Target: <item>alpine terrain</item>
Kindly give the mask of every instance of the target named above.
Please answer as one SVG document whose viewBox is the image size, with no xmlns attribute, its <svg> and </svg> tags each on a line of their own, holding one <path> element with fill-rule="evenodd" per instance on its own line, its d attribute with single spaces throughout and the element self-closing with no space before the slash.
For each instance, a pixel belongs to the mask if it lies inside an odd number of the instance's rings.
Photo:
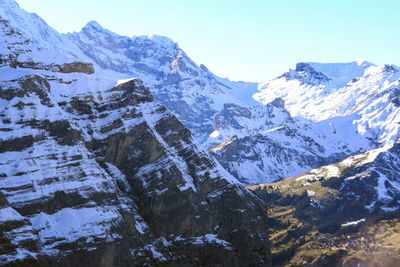
<svg viewBox="0 0 400 267">
<path fill-rule="evenodd" d="M 400 68 L 391 64 L 381 66 L 359 59 L 346 63 L 300 62 L 277 78 L 261 83 L 232 81 L 215 75 L 203 65 L 198 65 L 170 38 L 156 35 L 125 37 L 106 29 L 92 20 L 78 32 L 62 34 L 52 28 L 36 14 L 26 12 L 13 0 L 0 0 L 0 265 L 19 266 L 321 266 L 395 266 L 400 260 Z"/>
</svg>

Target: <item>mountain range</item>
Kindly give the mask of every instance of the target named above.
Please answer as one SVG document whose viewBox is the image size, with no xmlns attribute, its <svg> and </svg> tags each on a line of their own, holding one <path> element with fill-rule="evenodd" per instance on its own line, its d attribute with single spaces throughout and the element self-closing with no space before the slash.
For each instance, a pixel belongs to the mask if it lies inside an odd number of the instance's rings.
<svg viewBox="0 0 400 267">
<path fill-rule="evenodd" d="M 86 263 L 93 266 L 183 264 L 206 265 L 271 265 L 267 209 L 271 202 L 264 194 L 275 195 L 294 179 L 293 187 L 305 192 L 314 209 L 323 209 L 334 203 L 346 210 L 346 203 L 360 201 L 356 214 L 340 213 L 340 223 L 367 217 L 377 210 L 392 212 L 399 208 L 398 153 L 400 134 L 400 68 L 390 64 L 379 66 L 359 59 L 349 63 L 325 63 L 303 62 L 275 79 L 263 83 L 237 82 L 217 77 L 203 65 L 198 65 L 170 38 L 155 35 L 127 37 L 116 34 L 91 21 L 78 32 L 63 34 L 57 32 L 36 14 L 26 12 L 13 0 L 0 0 L 0 7 L 0 194 L 0 264 L 73 265 Z M 306 187 L 316 182 L 330 188 L 339 192 L 323 197 Z M 274 182 L 274 193 L 265 184 Z M 260 185 L 249 189 L 245 185 Z"/>
</svg>

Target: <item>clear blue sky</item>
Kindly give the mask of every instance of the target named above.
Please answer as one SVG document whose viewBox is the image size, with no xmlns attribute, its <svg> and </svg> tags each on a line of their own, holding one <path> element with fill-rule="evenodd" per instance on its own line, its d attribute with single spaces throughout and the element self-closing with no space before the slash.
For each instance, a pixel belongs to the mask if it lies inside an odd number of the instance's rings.
<svg viewBox="0 0 400 267">
<path fill-rule="evenodd" d="M 202 63 L 219 76 L 228 77 L 232 80 L 263 81 L 274 77 L 295 66 L 295 62 L 304 61 L 331 62 L 346 62 L 361 58 L 379 65 L 386 63 L 400 64 L 400 1 L 396 0 L 302 0 L 240 0 L 110 0 L 17 0 L 21 7 L 30 12 L 35 12 L 47 21 L 49 25 L 61 32 L 79 31 L 89 20 L 96 20 L 104 27 L 120 34 L 129 36 L 155 34 L 171 37 L 198 64 Z"/>
</svg>

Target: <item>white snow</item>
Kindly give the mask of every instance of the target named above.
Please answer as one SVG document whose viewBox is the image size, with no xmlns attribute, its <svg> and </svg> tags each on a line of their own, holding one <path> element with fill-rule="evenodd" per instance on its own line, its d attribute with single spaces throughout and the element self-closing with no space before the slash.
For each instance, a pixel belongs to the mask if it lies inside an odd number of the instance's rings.
<svg viewBox="0 0 400 267">
<path fill-rule="evenodd" d="M 20 215 L 17 211 L 10 207 L 6 207 L 1 209 L 0 210 L 0 223 L 3 223 L 9 221 L 20 221 L 24 219 L 24 217 Z"/>
<path fill-rule="evenodd" d="M 176 165 L 183 174 L 183 183 L 179 186 L 180 190 L 197 190 L 187 165 L 178 154 L 155 129 L 155 125 L 162 117 L 171 116 L 171 112 L 156 113 L 158 106 L 153 103 L 140 104 L 137 109 L 143 112 L 143 119 L 122 119 L 123 126 L 107 133 L 100 133 L 101 128 L 108 125 L 130 110 L 122 109 L 111 111 L 106 118 L 90 121 L 85 117 L 69 114 L 58 106 L 57 102 L 68 101 L 72 98 L 90 95 L 99 101 L 110 97 L 109 89 L 138 77 L 150 88 L 158 101 L 167 105 L 193 130 L 193 134 L 207 138 L 205 146 L 227 140 L 233 136 L 240 138 L 256 136 L 265 138 L 264 143 L 257 143 L 242 155 L 245 159 L 261 154 L 261 159 L 231 162 L 230 166 L 243 176 L 247 175 L 249 183 L 257 183 L 269 179 L 268 175 L 275 172 L 287 176 L 293 176 L 312 168 L 293 159 L 285 152 L 290 148 L 302 155 L 309 154 L 328 157 L 344 151 L 353 156 L 339 163 L 345 165 L 371 163 L 381 151 L 385 151 L 400 135 L 400 109 L 392 99 L 399 87 L 400 72 L 386 72 L 385 68 L 360 60 L 348 63 L 308 63 L 316 70 L 327 76 L 330 80 L 319 83 L 303 83 L 296 79 L 288 80 L 283 77 L 264 83 L 235 82 L 215 76 L 206 67 L 197 65 L 169 38 L 155 35 L 130 37 L 121 36 L 105 29 L 95 22 L 90 22 L 78 33 L 60 34 L 46 24 L 39 16 L 25 12 L 13 0 L 1 0 L 0 5 L 0 17 L 8 19 L 11 27 L 22 34 L 7 35 L 5 27 L 1 26 L 0 55 L 18 54 L 18 61 L 31 63 L 50 70 L 0 67 L 0 82 L 2 87 L 20 86 L 14 80 L 27 75 L 40 75 L 49 79 L 50 87 L 49 98 L 54 107 L 43 106 L 39 97 L 33 94 L 8 101 L 0 99 L 0 113 L 12 123 L 7 124 L 0 120 L 0 128 L 13 128 L 1 133 L 2 141 L 31 135 L 39 137 L 46 132 L 19 123 L 33 119 L 54 121 L 67 118 L 74 129 L 82 129 L 86 142 L 93 138 L 104 138 L 119 131 L 127 131 L 139 123 L 146 122 L 154 135 L 168 154 L 168 163 L 163 163 Z M 56 191 L 76 192 L 85 198 L 92 193 L 113 193 L 117 191 L 115 179 L 122 183 L 129 192 L 131 188 L 125 177 L 113 164 L 108 164 L 106 174 L 83 144 L 69 147 L 59 145 L 54 139 L 46 136 L 45 141 L 37 141 L 33 147 L 24 150 L 1 153 L 0 161 L 1 171 L 5 176 L 0 179 L 0 187 L 10 204 L 15 207 L 53 197 Z M 112 240 L 118 237 L 110 234 L 110 228 L 122 218 L 116 206 L 95 206 L 93 201 L 79 207 L 61 209 L 52 214 L 42 212 L 28 217 L 34 229 L 39 231 L 40 241 L 45 244 L 44 254 L 61 242 L 72 242 L 82 238 L 91 243 L 96 238 Z M 238 115 L 234 117 L 241 130 L 225 125 L 209 133 L 203 129 L 211 129 L 213 116 L 223 108 L 225 103 L 235 103 L 246 107 L 252 115 L 248 116 Z M 89 75 L 82 73 L 57 73 L 52 66 L 77 61 L 94 63 L 95 74 Z M 208 170 L 210 177 L 216 179 L 221 176 L 230 183 L 240 183 L 218 163 L 213 161 L 214 167 Z M 189 239 L 195 244 L 212 243 L 231 249 L 230 244 L 213 234 Z M 25 219 L 13 207 L 0 208 L 0 222 Z M 385 183 L 389 178 L 380 172 L 377 188 L 378 200 L 384 201 L 390 198 Z M 316 176 L 340 176 L 340 168 L 334 164 L 314 170 Z M 18 236 L 12 242 L 18 242 L 30 236 L 29 227 L 22 227 L 12 231 Z M 283 109 L 266 105 L 280 96 L 293 118 Z M 135 228 L 143 235 L 148 227 L 138 214 L 135 218 Z M 145 247 L 160 261 L 167 260 L 152 244 Z M 36 255 L 18 247 L 15 257 L 20 258 Z M 382 147 L 372 151 L 376 146 L 368 140 L 379 142 Z M 20 111 L 16 105 L 20 102 L 27 106 Z M 161 194 L 168 189 L 154 190 L 154 194 Z M 366 219 L 343 224 L 343 226 L 356 224 Z M 277 150 L 267 150 L 271 144 L 276 144 Z M 222 191 L 210 193 L 210 197 L 217 197 Z M 307 138 L 313 139 L 315 144 L 305 143 Z M 128 202 L 124 202 L 119 207 L 128 208 Z M 88 129 L 94 129 L 93 135 L 86 134 Z M 155 167 L 150 164 L 140 171 Z M 293 132 L 294 136 L 287 135 L 286 130 Z M 315 192 L 307 191 L 308 196 L 313 196 Z M 239 194 L 247 190 L 240 187 Z M 308 179 L 311 174 L 298 179 Z M 203 170 L 198 176 L 205 175 Z M 199 149 L 198 153 L 207 153 Z M 271 154 L 280 152 L 278 156 Z"/>
<path fill-rule="evenodd" d="M 109 237 L 109 230 L 112 224 L 118 222 L 122 216 L 115 210 L 115 207 L 94 207 L 92 208 L 83 208 L 79 209 L 65 208 L 53 214 L 47 214 L 42 212 L 30 218 L 33 227 L 39 231 L 39 235 L 41 240 L 56 238 L 62 239 L 66 241 L 71 242 L 83 237 L 87 238 L 93 236 L 100 238 L 105 238 Z"/>
<path fill-rule="evenodd" d="M 228 242 L 224 240 L 218 238 L 216 234 L 205 234 L 207 235 L 196 237 L 192 237 L 192 243 L 196 245 L 200 245 L 206 243 L 208 243 L 220 245 L 224 247 L 229 250 L 232 250 L 231 244 Z"/>
<path fill-rule="evenodd" d="M 165 261 L 167 260 L 162 253 L 158 252 L 154 246 L 154 245 L 149 244 L 151 245 L 146 245 L 144 248 L 151 251 L 154 258 L 159 260 L 160 261 Z"/>
<path fill-rule="evenodd" d="M 307 196 L 310 197 L 314 196 L 315 194 L 315 192 L 310 190 L 307 190 Z"/>
<path fill-rule="evenodd" d="M 344 227 L 352 225 L 356 225 L 360 223 L 365 221 L 366 219 L 364 218 L 359 220 L 358 220 L 345 223 L 340 226 Z"/>
<path fill-rule="evenodd" d="M 136 217 L 135 220 L 135 226 L 137 230 L 140 234 L 144 234 L 147 228 L 148 230 L 149 228 L 145 222 L 144 222 L 142 218 Z"/>
</svg>

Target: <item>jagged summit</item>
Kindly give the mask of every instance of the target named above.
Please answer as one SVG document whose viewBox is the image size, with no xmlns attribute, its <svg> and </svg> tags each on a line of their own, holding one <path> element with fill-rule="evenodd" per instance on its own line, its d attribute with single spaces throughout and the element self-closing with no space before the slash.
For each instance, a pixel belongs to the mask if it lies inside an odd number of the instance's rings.
<svg viewBox="0 0 400 267">
<path fill-rule="evenodd" d="M 158 43 L 162 46 L 165 47 L 178 47 L 178 44 L 171 39 L 171 38 L 164 36 L 153 34 L 147 36 L 148 39 Z M 138 38 L 140 38 L 140 36 L 135 37 Z M 142 38 L 144 38 L 143 36 Z"/>
<path fill-rule="evenodd" d="M 97 21 L 93 20 L 90 21 L 82 28 L 89 27 L 100 30 L 104 30 L 104 26 L 103 28 Z"/>
<path fill-rule="evenodd" d="M 296 68 L 294 70 L 290 69 L 289 72 L 287 72 L 277 78 L 284 78 L 288 81 L 293 80 L 297 80 L 303 84 L 309 84 L 316 85 L 328 83 L 331 79 L 321 72 L 316 70 L 310 63 L 302 62 L 296 64 Z"/>
<path fill-rule="evenodd" d="M 125 39 L 129 37 L 127 37 L 118 35 L 118 34 L 107 29 L 100 25 L 97 21 L 93 20 L 91 20 L 83 27 L 79 33 L 77 33 L 69 34 L 69 36 L 76 34 L 81 34 L 86 36 L 90 38 L 96 39 L 98 44 L 105 43 L 118 42 L 119 39 L 123 38 Z"/>
<path fill-rule="evenodd" d="M 385 64 L 383 67 L 383 71 L 386 72 L 393 72 L 391 73 L 399 72 L 400 70 L 400 68 L 398 66 L 391 64 Z"/>
</svg>

